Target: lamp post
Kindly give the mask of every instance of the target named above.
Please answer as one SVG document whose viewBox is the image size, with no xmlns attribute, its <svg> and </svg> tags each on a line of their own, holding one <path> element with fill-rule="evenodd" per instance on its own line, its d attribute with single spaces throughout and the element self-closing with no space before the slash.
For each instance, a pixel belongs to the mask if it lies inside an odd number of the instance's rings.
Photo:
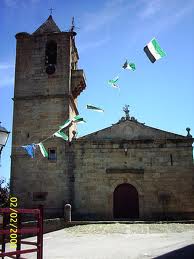
<svg viewBox="0 0 194 259">
<path fill-rule="evenodd" d="M 8 132 L 5 128 L 1 126 L 1 121 L 0 123 L 0 158 L 1 160 L 1 156 L 2 150 L 5 146 L 7 142 L 10 132 Z"/>
</svg>

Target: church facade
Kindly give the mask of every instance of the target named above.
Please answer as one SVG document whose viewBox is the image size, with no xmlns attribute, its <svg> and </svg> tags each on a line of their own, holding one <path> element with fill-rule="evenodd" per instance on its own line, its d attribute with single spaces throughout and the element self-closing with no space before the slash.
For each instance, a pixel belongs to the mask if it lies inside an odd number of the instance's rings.
<svg viewBox="0 0 194 259">
<path fill-rule="evenodd" d="M 61 32 L 51 16 L 32 34 L 24 32 L 16 34 L 17 43 L 16 54 L 16 67 L 14 101 L 13 136 L 11 162 L 11 193 L 18 198 L 19 207 L 27 208 L 36 207 L 41 203 L 45 208 L 45 215 L 49 217 L 62 216 L 65 203 L 71 203 L 73 219 L 102 219 L 106 220 L 121 219 L 146 219 L 167 217 L 172 218 L 192 218 L 194 214 L 194 173 L 192 144 L 193 140 L 188 127 L 186 136 L 176 134 L 153 128 L 139 122 L 135 118 L 130 117 L 128 107 L 124 108 L 125 114 L 120 121 L 107 128 L 76 139 L 76 126 L 74 122 L 65 132 L 71 141 L 67 142 L 59 138 L 50 138 L 44 144 L 49 154 L 48 158 L 43 158 L 40 152 L 36 152 L 36 159 L 31 159 L 20 146 L 31 143 L 38 143 L 52 134 L 65 120 L 70 119 L 79 114 L 77 108 L 77 99 L 79 95 L 86 87 L 84 72 L 77 65 L 79 57 L 75 42 L 76 33 L 72 29 L 68 32 Z"/>
</svg>

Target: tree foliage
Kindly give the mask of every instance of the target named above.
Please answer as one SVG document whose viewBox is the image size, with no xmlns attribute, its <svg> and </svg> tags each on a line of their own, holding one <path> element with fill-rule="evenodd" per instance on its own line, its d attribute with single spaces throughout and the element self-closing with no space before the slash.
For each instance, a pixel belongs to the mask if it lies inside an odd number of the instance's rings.
<svg viewBox="0 0 194 259">
<path fill-rule="evenodd" d="M 9 207 L 9 203 L 10 187 L 8 182 L 7 184 L 5 178 L 0 178 L 0 208 L 7 207 Z"/>
</svg>

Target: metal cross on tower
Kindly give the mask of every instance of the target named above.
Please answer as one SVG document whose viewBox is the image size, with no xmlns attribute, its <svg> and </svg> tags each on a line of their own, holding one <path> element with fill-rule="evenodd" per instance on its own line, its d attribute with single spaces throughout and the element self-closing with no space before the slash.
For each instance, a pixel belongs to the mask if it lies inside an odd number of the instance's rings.
<svg viewBox="0 0 194 259">
<path fill-rule="evenodd" d="M 51 8 L 47 10 L 51 11 L 50 12 L 50 15 L 52 15 L 52 11 L 55 9 Z"/>
</svg>

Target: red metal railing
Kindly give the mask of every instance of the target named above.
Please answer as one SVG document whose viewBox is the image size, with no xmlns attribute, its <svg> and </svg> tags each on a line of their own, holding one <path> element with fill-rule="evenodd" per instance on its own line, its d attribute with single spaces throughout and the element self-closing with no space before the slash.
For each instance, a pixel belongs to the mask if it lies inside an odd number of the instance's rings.
<svg viewBox="0 0 194 259">
<path fill-rule="evenodd" d="M 16 208 L 18 217 L 17 224 L 17 244 L 16 249 L 15 251 L 7 252 L 5 250 L 8 239 L 6 239 L 6 235 L 10 235 L 10 229 L 6 229 L 7 222 L 6 221 L 6 214 L 10 214 L 12 211 L 8 208 L 0 208 L 0 214 L 3 214 L 3 227 L 1 231 L 0 229 L 0 235 L 2 235 L 2 246 L 0 250 L 0 258 L 4 258 L 6 256 L 11 258 L 22 259 L 26 259 L 22 257 L 19 256 L 23 254 L 37 252 L 37 259 L 43 259 L 43 207 L 41 206 L 40 205 L 39 209 L 17 209 Z M 22 228 L 21 218 L 21 214 L 34 214 L 37 218 L 37 226 L 32 228 Z M 21 239 L 21 234 L 36 234 L 37 238 L 37 242 L 23 241 Z M 33 245 L 37 248 L 21 250 L 21 244 Z"/>
</svg>

